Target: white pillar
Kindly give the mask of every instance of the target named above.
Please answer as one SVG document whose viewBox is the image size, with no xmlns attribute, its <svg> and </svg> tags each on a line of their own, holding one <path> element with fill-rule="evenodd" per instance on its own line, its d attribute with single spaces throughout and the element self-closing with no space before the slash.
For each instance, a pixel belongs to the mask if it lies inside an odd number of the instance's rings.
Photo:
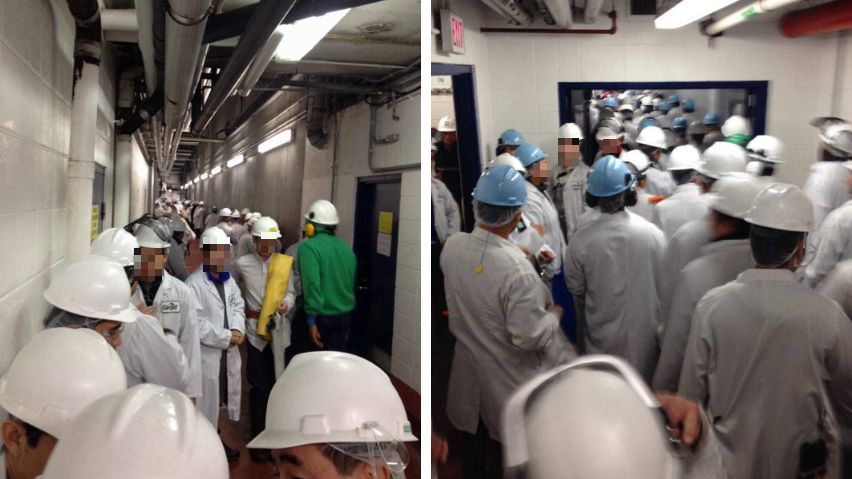
<svg viewBox="0 0 852 479">
<path fill-rule="evenodd" d="M 130 135 L 118 135 L 116 139 L 114 170 L 113 226 L 121 228 L 129 222 L 131 197 L 132 157 L 132 139 Z"/>
<path fill-rule="evenodd" d="M 82 66 L 82 73 L 75 86 L 72 104 L 72 121 L 70 145 L 70 157 L 67 176 L 67 198 L 68 210 L 67 219 L 66 258 L 69 259 L 90 254 L 94 167 L 94 155 L 99 83 L 99 66 L 86 62 Z"/>
</svg>

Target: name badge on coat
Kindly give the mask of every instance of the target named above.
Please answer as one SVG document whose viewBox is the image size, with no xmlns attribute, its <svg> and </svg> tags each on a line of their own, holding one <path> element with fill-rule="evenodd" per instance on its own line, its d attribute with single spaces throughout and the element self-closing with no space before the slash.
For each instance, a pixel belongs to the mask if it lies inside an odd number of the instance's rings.
<svg viewBox="0 0 852 479">
<path fill-rule="evenodd" d="M 181 309 L 180 301 L 163 301 L 161 305 L 160 309 L 162 313 L 180 313 Z"/>
</svg>

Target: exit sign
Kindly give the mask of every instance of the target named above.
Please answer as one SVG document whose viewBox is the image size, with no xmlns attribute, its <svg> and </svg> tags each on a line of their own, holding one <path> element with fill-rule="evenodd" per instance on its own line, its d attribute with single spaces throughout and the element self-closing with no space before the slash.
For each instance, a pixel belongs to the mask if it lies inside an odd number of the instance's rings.
<svg viewBox="0 0 852 479">
<path fill-rule="evenodd" d="M 441 28 L 442 50 L 449 53 L 464 54 L 465 50 L 464 35 L 464 23 L 461 17 L 446 9 L 440 10 Z"/>
</svg>

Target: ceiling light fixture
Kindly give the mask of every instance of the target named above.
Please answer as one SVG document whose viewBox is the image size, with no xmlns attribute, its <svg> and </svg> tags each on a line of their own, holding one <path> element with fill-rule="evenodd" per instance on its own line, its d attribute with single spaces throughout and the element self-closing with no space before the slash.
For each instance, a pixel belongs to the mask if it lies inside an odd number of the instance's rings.
<svg viewBox="0 0 852 479">
<path fill-rule="evenodd" d="M 681 0 L 681 1 L 657 17 L 654 22 L 657 29 L 677 29 L 694 22 L 730 5 L 738 0 Z"/>
<path fill-rule="evenodd" d="M 226 164 L 228 168 L 232 168 L 244 162 L 244 156 L 241 154 L 237 154 L 229 160 Z"/>
<path fill-rule="evenodd" d="M 292 129 L 287 129 L 273 136 L 267 140 L 263 142 L 258 145 L 258 152 L 262 154 L 292 141 Z"/>
<path fill-rule="evenodd" d="M 319 43 L 351 9 L 344 9 L 327 13 L 321 16 L 311 17 L 297 21 L 291 24 L 280 25 L 277 30 L 283 35 L 275 54 L 275 58 L 281 61 L 299 61 Z"/>
</svg>

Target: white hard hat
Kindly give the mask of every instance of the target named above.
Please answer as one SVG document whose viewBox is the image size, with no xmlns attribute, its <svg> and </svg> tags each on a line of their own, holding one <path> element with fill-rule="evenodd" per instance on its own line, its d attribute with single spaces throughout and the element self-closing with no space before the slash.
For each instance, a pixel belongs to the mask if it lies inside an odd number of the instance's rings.
<svg viewBox="0 0 852 479">
<path fill-rule="evenodd" d="M 644 106 L 652 106 L 653 104 L 653 100 L 651 96 L 646 96 L 641 97 L 641 105 Z"/>
<path fill-rule="evenodd" d="M 169 227 L 162 222 L 157 220 L 149 220 L 139 224 L 134 234 L 138 242 L 140 247 L 153 248 L 161 249 L 170 247 L 169 237 L 171 236 Z"/>
<path fill-rule="evenodd" d="M 618 139 L 620 135 L 608 127 L 599 127 L 595 135 L 595 140 L 600 141 L 606 139 Z"/>
<path fill-rule="evenodd" d="M 241 210 L 241 214 L 243 215 L 247 215 L 251 214 L 251 210 L 248 208 L 244 208 Z"/>
<path fill-rule="evenodd" d="M 251 234 L 262 239 L 277 239 L 281 237 L 278 223 L 272 217 L 259 217 L 253 224 Z"/>
<path fill-rule="evenodd" d="M 731 115 L 723 124 L 721 128 L 722 133 L 726 138 L 738 134 L 747 136 L 751 135 L 751 129 L 747 119 L 739 115 Z"/>
<path fill-rule="evenodd" d="M 136 237 L 121 228 L 111 228 L 102 232 L 96 237 L 91 246 L 91 253 L 94 255 L 111 259 L 125 267 L 130 266 L 134 266 L 134 259 L 135 251 L 139 246 Z"/>
<path fill-rule="evenodd" d="M 295 356 L 271 391 L 267 407 L 266 428 L 248 444 L 248 448 L 280 449 L 318 443 L 364 443 L 406 441 L 416 441 L 401 400 L 386 374 L 377 366 L 367 360 L 347 353 L 326 351 L 304 353 Z M 371 432 L 375 425 L 385 433 L 379 437 Z"/>
<path fill-rule="evenodd" d="M 449 116 L 445 116 L 439 119 L 437 130 L 440 132 L 456 132 L 456 123 L 454 118 Z"/>
<path fill-rule="evenodd" d="M 224 231 L 217 226 L 213 226 L 205 230 L 202 234 L 200 240 L 200 247 L 207 245 L 230 245 L 230 239 Z"/>
<path fill-rule="evenodd" d="M 623 162 L 633 165 L 638 173 L 644 173 L 650 166 L 650 160 L 646 154 L 639 150 L 631 150 L 627 151 L 623 151 L 619 158 Z"/>
<path fill-rule="evenodd" d="M 321 225 L 333 226 L 339 224 L 339 219 L 337 211 L 334 205 L 330 202 L 326 200 L 316 200 L 311 206 L 305 215 L 305 219 L 314 223 Z"/>
<path fill-rule="evenodd" d="M 636 371 L 626 361 L 612 356 L 588 355 L 536 377 L 523 385 L 510 397 L 503 411 L 504 463 L 508 471 L 523 472 L 522 477 L 533 479 L 604 477 L 608 478 L 673 479 L 682 477 L 682 464 L 671 445 L 660 404 Z"/>
<path fill-rule="evenodd" d="M 115 262 L 99 256 L 90 256 L 70 260 L 54 274 L 47 289 L 43 293 L 45 300 L 52 305 L 65 311 L 89 318 L 130 323 L 136 320 L 136 310 L 131 304 L 131 290 L 125 271 Z"/>
<path fill-rule="evenodd" d="M 511 154 L 506 152 L 498 155 L 496 159 L 492 161 L 489 167 L 492 167 L 496 165 L 503 164 L 508 165 L 523 175 L 527 174 L 526 173 L 526 169 L 518 158 Z"/>
<path fill-rule="evenodd" d="M 661 128 L 654 126 L 647 126 L 639 134 L 636 140 L 637 144 L 647 145 L 655 148 L 664 149 L 667 147 L 666 143 L 665 134 Z"/>
<path fill-rule="evenodd" d="M 44 472 L 43 479 L 165 479 L 203 478 L 208 479 L 229 479 L 228 463 L 217 432 L 185 395 L 175 390 L 151 384 L 140 384 L 125 391 L 102 398 L 83 411 L 71 425 L 65 438 L 56 445 Z"/>
<path fill-rule="evenodd" d="M 199 201 L 199 205 L 202 206 L 206 205 L 204 204 L 206 203 L 202 200 L 203 201 Z"/>
<path fill-rule="evenodd" d="M 669 157 L 667 168 L 669 170 L 695 170 L 699 163 L 701 154 L 699 149 L 691 145 L 684 145 L 674 148 Z"/>
<path fill-rule="evenodd" d="M 712 187 L 711 192 L 706 195 L 709 208 L 732 217 L 744 219 L 750 209 L 757 194 L 768 185 L 751 174 L 739 172 L 723 173 Z"/>
<path fill-rule="evenodd" d="M 232 209 L 226 207 L 219 211 L 219 214 L 220 218 L 230 217 L 232 213 Z"/>
<path fill-rule="evenodd" d="M 819 136 L 825 147 L 831 152 L 836 155 L 848 157 L 852 155 L 852 126 L 847 123 L 835 123 L 827 126 L 821 130 Z"/>
<path fill-rule="evenodd" d="M 727 172 L 745 172 L 747 160 L 745 150 L 741 147 L 735 144 L 722 141 L 713 143 L 703 154 L 699 164 L 695 169 L 703 175 L 717 180 L 721 174 Z"/>
<path fill-rule="evenodd" d="M 813 211 L 811 202 L 802 190 L 793 185 L 782 183 L 776 183 L 762 190 L 755 198 L 745 220 L 754 225 L 780 230 L 798 232 L 810 232 L 813 227 Z"/>
<path fill-rule="evenodd" d="M 574 123 L 566 123 L 559 127 L 558 138 L 563 139 L 574 139 L 583 140 L 584 136 L 582 131 L 578 125 Z"/>
<path fill-rule="evenodd" d="M 52 328 L 40 331 L 20 351 L 9 368 L 0 380 L 0 405 L 5 411 L 59 439 L 64 439 L 69 424 L 89 405 L 100 398 L 127 388 L 126 374 L 121 360 L 114 348 L 98 333 L 90 329 Z"/>
<path fill-rule="evenodd" d="M 230 215 L 231 218 L 238 219 L 241 217 L 241 214 L 239 210 L 235 209 L 233 209 Z"/>
<path fill-rule="evenodd" d="M 768 135 L 758 135 L 748 142 L 746 149 L 749 157 L 753 159 L 774 163 L 783 163 L 782 159 L 785 148 L 782 142 L 776 137 Z"/>
<path fill-rule="evenodd" d="M 628 111 L 633 112 L 634 110 L 634 106 L 628 103 L 622 103 L 617 109 L 617 111 Z"/>
<path fill-rule="evenodd" d="M 253 218 L 258 219 L 263 216 L 262 215 L 260 212 L 253 212 L 252 215 Z"/>
</svg>

